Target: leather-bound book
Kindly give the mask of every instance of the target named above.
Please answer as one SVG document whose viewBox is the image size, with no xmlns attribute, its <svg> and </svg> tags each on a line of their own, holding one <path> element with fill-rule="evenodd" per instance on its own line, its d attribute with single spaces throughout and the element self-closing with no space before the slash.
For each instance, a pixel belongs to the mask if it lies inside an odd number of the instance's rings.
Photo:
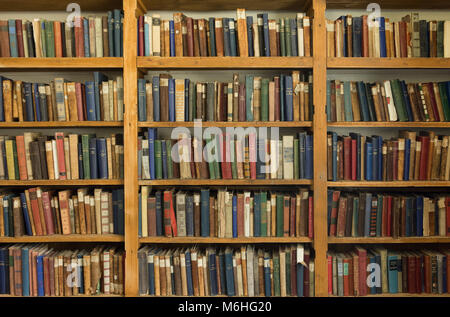
<svg viewBox="0 0 450 317">
<path fill-rule="evenodd" d="M 215 21 L 215 30 L 216 48 L 216 52 L 218 57 L 224 56 L 224 42 L 223 23 L 223 19 L 221 18 L 216 18 Z"/>
<path fill-rule="evenodd" d="M 430 57 L 437 57 L 437 21 L 430 21 L 428 22 L 429 26 L 429 47 Z"/>
<path fill-rule="evenodd" d="M 160 106 L 161 104 L 160 117 L 162 122 L 168 122 L 169 120 L 169 79 L 172 77 L 168 74 L 160 74 Z"/>
<path fill-rule="evenodd" d="M 194 55 L 192 56 L 200 56 L 200 43 L 199 32 L 199 28 L 198 23 L 199 25 L 199 19 L 194 19 L 193 22 L 193 37 Z"/>
<path fill-rule="evenodd" d="M 199 19 L 198 22 L 199 45 L 199 56 L 203 57 L 208 56 L 208 48 L 207 35 L 206 28 L 207 24 L 205 19 Z"/>
<path fill-rule="evenodd" d="M 311 47 L 311 25 L 310 18 L 306 16 L 303 18 L 304 38 L 304 48 L 305 56 L 307 57 L 312 56 Z"/>
<path fill-rule="evenodd" d="M 361 33 L 362 41 L 362 57 L 369 57 L 369 34 L 368 21 L 368 17 L 367 15 L 363 15 L 362 24 L 362 35 Z"/>
<path fill-rule="evenodd" d="M 187 52 L 187 56 L 191 56 L 189 57 L 195 56 L 194 53 L 194 22 L 192 18 L 191 17 L 187 17 L 185 18 L 186 22 L 186 26 Z"/>
<path fill-rule="evenodd" d="M 175 38 L 175 52 L 177 57 L 182 56 L 183 56 L 183 41 L 182 26 L 183 14 L 181 13 L 174 13 L 173 15 Z"/>
<path fill-rule="evenodd" d="M 238 7 L 237 12 L 237 24 L 238 38 L 239 56 L 243 57 L 247 57 L 249 56 L 248 47 L 248 40 L 247 27 L 246 14 L 245 9 L 239 9 Z"/>
</svg>

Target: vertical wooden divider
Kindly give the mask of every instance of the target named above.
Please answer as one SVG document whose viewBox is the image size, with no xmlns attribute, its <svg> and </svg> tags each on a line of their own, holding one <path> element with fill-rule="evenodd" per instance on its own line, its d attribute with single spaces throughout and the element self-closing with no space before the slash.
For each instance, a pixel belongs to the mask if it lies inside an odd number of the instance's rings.
<svg viewBox="0 0 450 317">
<path fill-rule="evenodd" d="M 327 260 L 326 255 L 328 246 L 327 229 L 327 139 L 326 96 L 326 22 L 325 18 L 326 0 L 312 0 L 314 13 L 313 24 L 313 78 L 314 108 L 313 129 L 314 149 L 313 154 L 314 160 L 314 179 L 313 183 L 314 197 L 314 237 L 315 261 L 315 295 L 323 297 L 328 295 L 328 285 Z"/>
<path fill-rule="evenodd" d="M 125 296 L 138 296 L 138 283 L 139 279 L 138 264 L 138 257 L 137 252 L 139 247 L 138 232 L 138 177 L 137 154 L 137 67 L 136 63 L 137 55 L 137 22 L 136 18 L 137 10 L 137 0 L 123 0 L 124 18 L 123 50 L 124 64 L 123 68 L 125 113 L 124 118 L 124 158 L 125 166 L 124 171 L 125 215 L 125 249 L 126 253 L 125 270 Z"/>
</svg>

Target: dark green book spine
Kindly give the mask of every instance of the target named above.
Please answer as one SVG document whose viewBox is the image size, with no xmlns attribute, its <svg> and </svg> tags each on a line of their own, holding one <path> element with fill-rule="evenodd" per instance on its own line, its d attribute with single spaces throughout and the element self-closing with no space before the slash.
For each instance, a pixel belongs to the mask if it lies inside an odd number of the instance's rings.
<svg viewBox="0 0 450 317">
<path fill-rule="evenodd" d="M 230 151 L 231 158 L 232 178 L 234 179 L 238 179 L 237 170 L 237 163 L 235 147 L 236 145 L 236 141 L 230 141 L 230 146 L 231 144 Z"/>
<path fill-rule="evenodd" d="M 267 210 L 267 192 L 261 192 L 260 196 L 261 204 L 261 227 L 260 234 L 261 232 L 261 237 L 267 237 L 267 223 L 268 219 Z"/>
<path fill-rule="evenodd" d="M 287 296 L 291 296 L 291 255 L 290 249 L 287 249 L 286 252 L 285 270 L 286 274 L 286 294 Z"/>
<path fill-rule="evenodd" d="M 283 228 L 284 216 L 283 195 L 277 195 L 276 198 L 276 236 L 279 237 L 283 237 L 283 233 L 284 226 Z"/>
<path fill-rule="evenodd" d="M 450 121 L 450 106 L 449 102 L 450 96 L 447 95 L 446 90 L 446 84 L 445 82 L 441 82 L 439 83 L 438 83 L 440 95 L 443 107 L 444 117 L 445 117 L 445 121 Z"/>
<path fill-rule="evenodd" d="M 268 94 L 269 86 L 269 79 L 267 78 L 263 78 L 261 82 L 261 115 L 260 120 L 263 121 L 268 121 L 269 119 L 269 98 Z"/>
<path fill-rule="evenodd" d="M 437 57 L 443 57 L 444 55 L 444 21 L 437 21 L 437 40 L 436 38 L 437 44 Z"/>
<path fill-rule="evenodd" d="M 408 120 L 405 106 L 403 103 L 403 97 L 402 99 L 403 94 L 401 89 L 399 80 L 391 80 L 392 93 L 393 95 L 395 107 L 398 115 L 399 121 L 406 121 Z"/>
<path fill-rule="evenodd" d="M 286 42 L 285 51 L 286 56 L 291 56 L 291 49 L 292 51 L 291 44 L 291 36 L 290 27 L 289 18 L 285 18 L 284 26 L 285 34 L 285 44 Z"/>
<path fill-rule="evenodd" d="M 51 21 L 47 21 L 45 22 L 46 30 L 45 29 L 46 36 L 47 56 L 48 57 L 55 57 L 55 50 L 54 39 L 53 26 L 53 22 Z"/>
<path fill-rule="evenodd" d="M 46 29 L 47 23 L 44 21 L 42 21 L 41 24 L 41 39 L 42 53 L 42 57 L 49 57 L 48 54 L 47 50 L 46 37 Z"/>
<path fill-rule="evenodd" d="M 171 151 L 172 151 L 172 147 L 171 142 L 166 142 L 166 146 L 167 152 L 166 150 L 167 156 L 167 163 L 168 179 L 170 179 L 174 178 L 173 175 L 173 165 Z"/>
<path fill-rule="evenodd" d="M 162 155 L 161 140 L 155 140 L 155 171 L 156 179 L 162 179 Z"/>
<path fill-rule="evenodd" d="M 83 161 L 84 179 L 90 179 L 90 168 L 89 145 L 89 135 L 82 135 L 82 147 Z"/>
<path fill-rule="evenodd" d="M 284 20 L 282 19 L 279 20 L 280 30 L 280 44 L 281 56 L 286 56 L 286 48 L 285 37 L 285 33 Z"/>
<path fill-rule="evenodd" d="M 294 179 L 299 179 L 299 139 L 294 139 Z"/>
<path fill-rule="evenodd" d="M 280 261 L 278 252 L 275 251 L 273 254 L 273 275 L 274 291 L 274 295 L 276 296 L 280 296 Z"/>
</svg>

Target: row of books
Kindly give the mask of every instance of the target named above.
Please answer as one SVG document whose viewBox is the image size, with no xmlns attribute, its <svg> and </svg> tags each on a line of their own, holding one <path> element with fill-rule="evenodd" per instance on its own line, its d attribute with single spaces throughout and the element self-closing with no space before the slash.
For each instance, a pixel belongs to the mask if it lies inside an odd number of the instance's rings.
<svg viewBox="0 0 450 317">
<path fill-rule="evenodd" d="M 367 192 L 342 192 L 338 190 L 328 190 L 328 226 L 329 236 L 346 237 L 405 237 L 450 236 L 450 197 L 443 195 L 431 195 L 418 193 L 414 195 L 377 193 Z"/>
<path fill-rule="evenodd" d="M 176 79 L 167 73 L 151 77 L 151 80 L 138 79 L 138 121 L 192 121 L 199 119 L 206 121 L 305 121 L 312 120 L 312 101 L 313 95 L 312 72 L 304 72 L 294 71 L 289 75 L 281 74 L 271 79 L 253 75 L 246 75 L 244 83 L 239 81 L 239 74 L 233 74 L 233 82 L 196 82 L 189 79 Z"/>
<path fill-rule="evenodd" d="M 310 297 L 314 296 L 314 260 L 308 246 L 298 245 L 282 245 L 278 247 L 266 249 L 249 245 L 238 248 L 190 248 L 184 249 L 178 248 L 168 249 L 145 246 L 138 250 L 139 272 L 139 295 L 170 296 L 254 296 L 291 296 Z"/>
<path fill-rule="evenodd" d="M 419 13 L 414 12 L 395 22 L 390 19 L 385 17 L 381 17 L 371 20 L 370 16 L 364 15 L 360 17 L 342 16 L 335 20 L 327 20 L 326 24 L 327 32 L 327 57 L 398 57 L 450 57 L 450 21 L 439 21 L 433 20 L 429 21 L 420 19 Z"/>
<path fill-rule="evenodd" d="M 444 121 L 450 121 L 450 81 L 444 82 L 412 83 L 406 83 L 405 81 L 396 79 L 373 83 L 369 83 L 350 81 L 331 80 L 327 81 L 327 121 L 341 121 Z"/>
<path fill-rule="evenodd" d="M 0 21 L 0 57 L 119 57 L 123 56 L 123 12 L 117 9 L 112 11 L 108 11 L 106 16 L 93 16 L 85 17 L 75 16 L 71 22 L 52 21 L 36 18 L 32 21 L 21 19 L 10 19 L 6 21 Z"/>
<path fill-rule="evenodd" d="M 450 251 L 445 249 L 437 250 L 432 249 L 394 250 L 379 247 L 368 249 L 358 246 L 346 253 L 329 251 L 328 256 L 328 294 L 338 296 L 364 296 L 374 294 L 447 294 L 450 290 Z"/>
<path fill-rule="evenodd" d="M 215 17 L 195 19 L 186 16 L 182 13 L 173 13 L 173 20 L 162 20 L 159 14 L 140 16 L 138 20 L 138 56 L 162 56 L 166 57 L 173 56 L 240 56 L 244 57 L 275 56 L 311 56 L 312 41 L 311 28 L 311 19 L 303 13 L 297 13 L 295 18 L 286 17 L 278 19 L 269 19 L 268 13 L 257 14 L 255 21 L 252 16 L 246 16 L 246 9 L 237 9 L 237 19 L 225 17 Z"/>
<path fill-rule="evenodd" d="M 56 234 L 124 234 L 124 194 L 123 189 L 117 189 L 110 191 L 105 191 L 100 188 L 92 189 L 82 188 L 75 190 L 66 190 L 58 191 L 48 190 L 38 187 L 29 189 L 19 193 L 7 191 L 0 193 L 0 236 L 10 237 L 51 235 Z"/>
<path fill-rule="evenodd" d="M 343 180 L 390 181 L 430 180 L 437 181 L 450 181 L 450 166 L 449 135 L 437 135 L 432 131 L 415 132 L 411 131 L 399 131 L 399 138 L 384 139 L 380 136 L 375 135 L 369 136 L 363 136 L 358 133 L 352 133 L 348 136 L 338 136 L 336 132 L 327 133 L 328 180 L 334 181 Z"/>
<path fill-rule="evenodd" d="M 94 134 L 72 134 L 66 135 L 62 132 L 56 132 L 53 138 L 37 132 L 26 132 L 22 135 L 15 136 L 0 136 L 0 179 L 15 180 L 27 180 L 46 179 L 55 180 L 98 179 L 118 179 L 123 178 L 123 134 L 113 134 L 109 137 L 98 137 Z"/>
<path fill-rule="evenodd" d="M 158 139 L 156 128 L 149 128 L 146 133 L 138 138 L 138 176 L 142 179 L 170 179 L 174 178 L 189 179 L 312 179 L 313 171 L 313 137 L 305 132 L 299 132 L 297 136 L 293 135 L 273 136 L 269 138 L 254 131 L 241 136 L 225 132 L 218 134 L 213 134 L 205 141 L 182 132 L 178 135 L 178 140 Z"/>
<path fill-rule="evenodd" d="M 111 294 L 124 295 L 124 284 L 125 276 L 124 272 L 125 252 L 116 247 L 102 246 L 74 250 L 54 249 L 44 244 L 22 244 L 0 247 L 0 294 L 7 294 L 15 296 L 66 296 Z"/>
<path fill-rule="evenodd" d="M 303 236 L 313 238 L 313 195 L 306 189 L 288 192 L 246 191 L 233 191 L 225 189 L 219 189 L 213 192 L 209 189 L 203 189 L 199 191 L 173 190 L 157 190 L 152 192 L 151 187 L 142 186 L 139 196 L 139 234 L 143 237 L 152 236 L 183 237 L 188 236 L 230 238 L 253 237 L 294 237 Z"/>
<path fill-rule="evenodd" d="M 98 71 L 93 73 L 94 80 L 84 82 L 68 82 L 63 78 L 56 78 L 48 84 L 24 82 L 20 80 L 13 80 L 0 76 L 0 121 L 10 122 L 15 121 L 21 122 L 26 121 L 123 121 L 124 106 L 123 77 L 117 76 L 114 81 Z"/>
</svg>

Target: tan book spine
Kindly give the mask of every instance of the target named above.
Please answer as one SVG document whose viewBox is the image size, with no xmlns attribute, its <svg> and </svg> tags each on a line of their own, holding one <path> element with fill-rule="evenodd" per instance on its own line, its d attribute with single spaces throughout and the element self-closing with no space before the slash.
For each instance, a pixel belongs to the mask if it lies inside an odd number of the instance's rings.
<svg viewBox="0 0 450 317">
<path fill-rule="evenodd" d="M 39 215 L 41 220 L 41 224 L 43 233 L 43 235 L 47 235 L 47 229 L 45 220 L 43 203 L 42 198 L 42 192 L 41 188 L 37 187 L 36 192 L 38 202 L 39 210 Z"/>
<path fill-rule="evenodd" d="M 182 30 L 182 26 L 183 14 L 181 13 L 174 13 L 173 16 L 174 26 L 174 30 L 175 36 L 174 34 L 175 42 L 175 53 L 177 57 L 179 56 L 183 56 L 183 43 Z"/>
<path fill-rule="evenodd" d="M 69 138 L 70 165 L 66 165 L 66 166 L 70 166 L 70 171 L 71 179 L 75 180 L 79 179 L 78 160 L 78 135 L 76 134 L 70 134 L 68 138 Z"/>
<path fill-rule="evenodd" d="M 441 159 L 439 173 L 439 180 L 445 180 L 445 174 L 447 166 L 448 149 L 449 143 L 449 137 L 447 136 L 443 136 L 442 142 L 441 155 Z"/>
<path fill-rule="evenodd" d="M 11 80 L 3 80 L 3 98 L 4 116 L 5 122 L 12 122 L 13 120 L 13 96 L 12 85 L 13 85 Z"/>
<path fill-rule="evenodd" d="M 416 141 L 416 147 L 415 158 L 414 175 L 414 180 L 418 180 L 419 178 L 420 165 L 421 147 L 421 143 L 420 141 Z"/>
<path fill-rule="evenodd" d="M 156 14 L 155 13 L 152 17 L 152 40 L 153 56 L 161 56 L 161 24 L 160 15 Z"/>
<path fill-rule="evenodd" d="M 327 46 L 327 57 L 334 57 L 336 56 L 335 51 L 335 26 L 334 21 L 326 19 L 326 28 L 327 40 L 326 38 Z"/>
<path fill-rule="evenodd" d="M 304 56 L 307 57 L 312 56 L 311 49 L 311 31 L 310 18 L 306 16 L 303 19 L 304 39 Z"/>
<path fill-rule="evenodd" d="M 353 120 L 356 121 L 361 121 L 361 117 L 360 110 L 359 100 L 357 92 L 356 84 L 355 82 L 351 82 L 350 85 L 351 95 L 351 99 L 353 115 Z"/>
<path fill-rule="evenodd" d="M 293 87 L 293 117 L 294 121 L 303 121 L 305 120 L 304 115 L 302 119 L 301 117 L 300 110 L 300 75 L 299 71 L 293 71 L 292 73 Z"/>
<path fill-rule="evenodd" d="M 246 13 L 245 9 L 238 8 L 237 11 L 237 24 L 238 38 L 239 56 L 244 57 L 248 57 L 248 39 L 246 19 Z"/>
<path fill-rule="evenodd" d="M 199 289 L 199 295 L 201 296 L 205 296 L 205 285 L 203 267 L 203 256 L 200 254 L 199 253 L 197 262 L 198 264 L 198 271 Z"/>
<path fill-rule="evenodd" d="M 68 121 L 77 120 L 77 117 L 74 118 L 70 116 L 69 105 L 69 94 L 68 83 L 64 83 L 63 85 L 64 99 L 64 109 L 66 116 L 65 120 Z M 76 95 L 75 97 L 75 103 L 76 101 Z"/>
<path fill-rule="evenodd" d="M 15 81 L 14 84 L 14 101 L 15 107 L 17 111 L 16 117 L 14 111 L 13 113 L 13 117 L 19 119 L 17 120 L 21 122 L 24 121 L 23 114 L 23 102 L 22 85 L 22 81 Z M 45 86 L 43 86 L 44 88 L 45 90 Z"/>
<path fill-rule="evenodd" d="M 90 204 L 90 197 L 89 195 L 85 195 L 84 198 L 84 210 L 86 225 L 86 234 L 92 234 L 92 218 Z"/>
<path fill-rule="evenodd" d="M 53 153 L 52 142 L 50 141 L 46 141 L 45 144 L 46 156 L 47 164 L 48 176 L 50 180 L 54 180 L 55 178 L 54 166 L 53 157 Z"/>
<path fill-rule="evenodd" d="M 261 115 L 260 117 L 261 111 L 261 81 L 262 77 L 257 76 L 255 78 L 254 76 L 254 80 L 253 87 L 254 85 L 253 95 L 254 93 L 253 102 L 253 109 L 254 121 L 260 121 Z"/>
<path fill-rule="evenodd" d="M 404 169 L 405 151 L 405 139 L 401 138 L 399 138 L 398 141 L 398 167 L 397 180 L 401 181 L 402 180 L 403 180 Z"/>
<path fill-rule="evenodd" d="M 146 101 L 147 117 L 147 121 L 152 122 L 154 121 L 154 117 L 153 100 L 153 87 L 152 83 L 146 83 Z"/>
<path fill-rule="evenodd" d="M 80 233 L 84 235 L 87 233 L 86 223 L 86 219 L 84 201 L 85 203 L 84 197 L 86 193 L 86 189 L 78 189 L 77 193 L 78 195 L 78 205 L 79 219 L 80 229 Z"/>
<path fill-rule="evenodd" d="M 71 170 L 70 159 L 70 148 L 69 139 L 68 137 L 64 137 L 64 156 L 66 171 L 66 178 L 70 180 L 72 176 Z"/>
</svg>

